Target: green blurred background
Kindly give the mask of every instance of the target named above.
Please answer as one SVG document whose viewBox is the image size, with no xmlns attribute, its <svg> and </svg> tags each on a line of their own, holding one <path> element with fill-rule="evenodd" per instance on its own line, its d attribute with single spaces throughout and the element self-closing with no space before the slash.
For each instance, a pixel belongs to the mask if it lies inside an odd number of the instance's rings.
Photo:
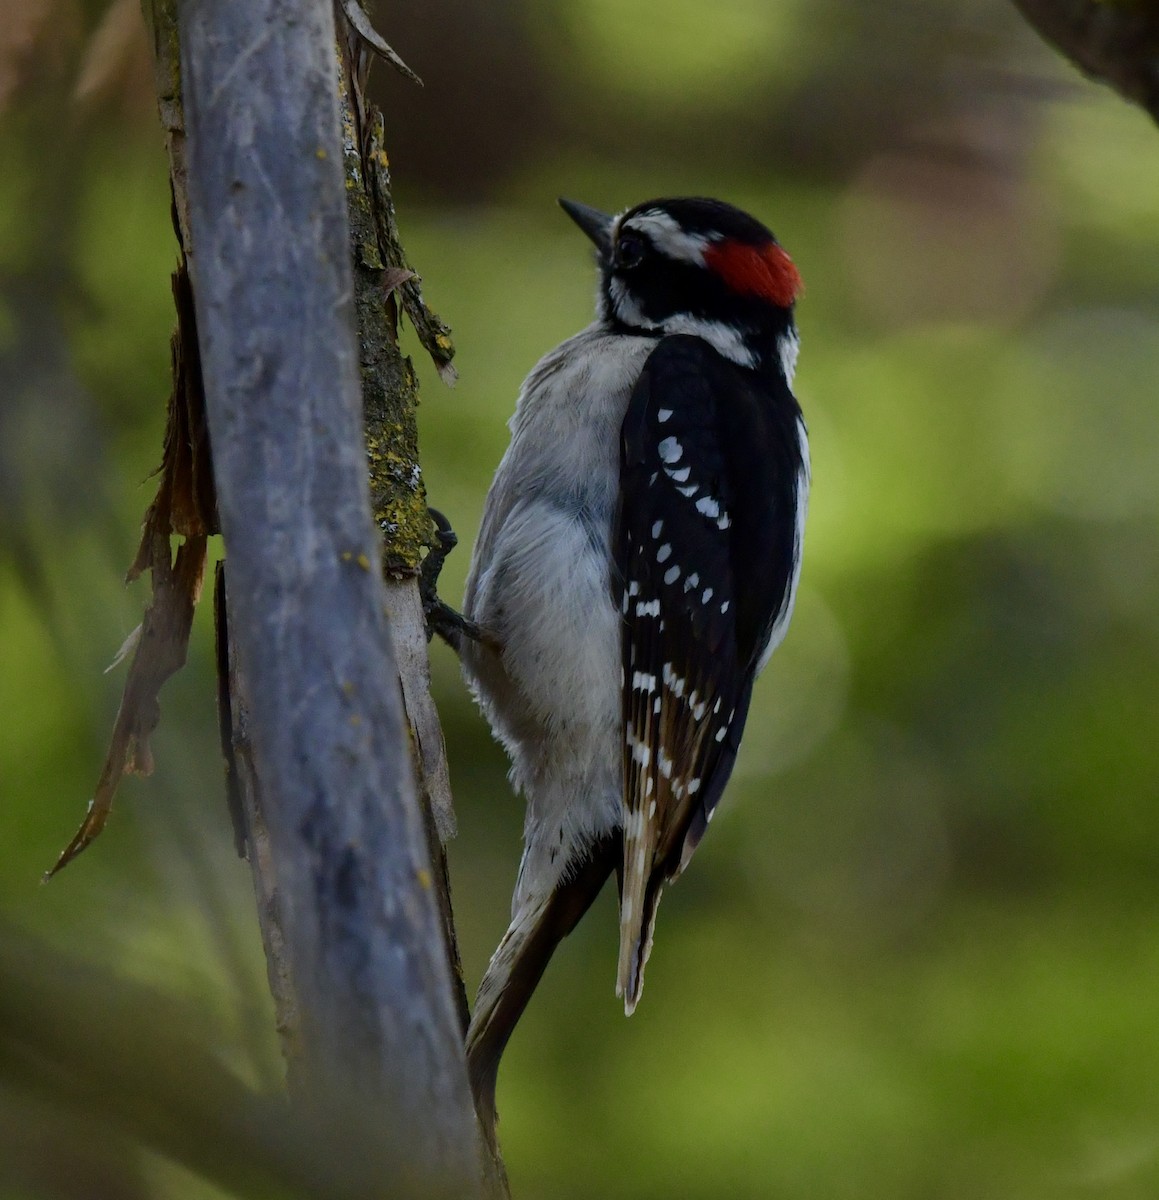
<svg viewBox="0 0 1159 1200">
<path fill-rule="evenodd" d="M 663 909 L 644 1002 L 629 1022 L 613 996 L 617 929 L 610 894 L 560 951 L 511 1045 L 500 1076 L 501 1132 L 516 1200 L 622 1197 L 1021 1200 L 1159 1196 L 1159 130 L 1119 99 L 1078 79 L 998 0 L 720 0 L 708 6 L 686 0 L 402 0 L 379 13 L 380 28 L 428 86 L 379 77 L 403 235 L 431 302 L 455 329 L 461 382 L 448 391 L 411 346 L 424 380 L 421 431 L 426 486 L 465 542 L 444 573 L 443 592 L 454 601 L 519 382 L 538 356 L 589 320 L 595 279 L 586 243 L 554 205 L 559 194 L 613 210 L 659 194 L 711 193 L 750 209 L 775 230 L 805 277 L 797 390 L 810 425 L 815 480 L 800 598 L 791 633 L 757 689 L 745 744 L 719 820 Z M 245 1079 L 271 1089 L 280 1077 L 247 869 L 232 853 L 215 732 L 211 631 L 203 604 L 187 669 L 164 690 L 154 776 L 126 784 L 103 840 L 46 889 L 38 879 L 71 834 L 95 783 L 123 678 L 101 673 L 139 619 L 146 588 L 121 586 L 159 457 L 167 383 L 174 238 L 146 50 L 133 4 L 12 0 L 0 5 L 0 911 L 0 919 L 187 1002 L 199 1036 Z M 436 647 L 433 663 L 462 832 L 452 851 L 456 908 L 470 990 L 504 928 L 520 846 L 521 806 L 449 652 Z M 0 1196 L 87 1195 L 36 1169 L 35 1130 L 3 1140 L 3 1112 L 27 1111 L 0 1087 Z M 183 1200 L 219 1194 L 187 1172 L 141 1151 L 132 1168 L 141 1194 Z"/>
</svg>

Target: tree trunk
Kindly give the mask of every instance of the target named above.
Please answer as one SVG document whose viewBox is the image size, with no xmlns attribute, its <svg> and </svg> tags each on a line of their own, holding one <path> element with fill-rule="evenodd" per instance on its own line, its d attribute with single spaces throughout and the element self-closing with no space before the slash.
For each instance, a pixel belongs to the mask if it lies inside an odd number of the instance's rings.
<svg viewBox="0 0 1159 1200">
<path fill-rule="evenodd" d="M 244 749 L 245 830 L 264 910 L 267 948 L 289 1045 L 294 1096 L 359 1154 L 376 1138 L 392 1194 L 471 1196 L 481 1191 L 476 1129 L 467 1084 L 446 925 L 434 884 L 440 877 L 416 795 L 405 716 L 387 621 L 381 550 L 368 488 L 339 107 L 335 86 L 335 29 L 330 7 L 305 0 L 188 0 L 180 8 L 181 89 L 187 151 L 187 215 L 176 168 L 177 205 L 191 268 L 220 522 L 228 555 L 228 655 L 236 685 L 232 723 Z M 164 44 L 163 14 L 157 14 L 158 47 Z"/>
</svg>

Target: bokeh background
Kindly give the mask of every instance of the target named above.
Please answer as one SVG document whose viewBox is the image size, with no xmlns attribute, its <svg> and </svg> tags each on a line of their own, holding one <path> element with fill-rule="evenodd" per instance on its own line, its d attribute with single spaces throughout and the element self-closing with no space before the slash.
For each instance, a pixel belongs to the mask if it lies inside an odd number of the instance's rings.
<svg viewBox="0 0 1159 1200">
<path fill-rule="evenodd" d="M 812 433 L 814 488 L 799 605 L 790 635 L 758 687 L 745 744 L 719 820 L 661 913 L 644 1003 L 628 1022 L 613 995 L 617 930 L 609 894 L 558 954 L 507 1054 L 500 1079 L 501 1134 L 517 1200 L 641 1197 L 1014 1200 L 1159 1196 L 1159 129 L 1055 58 L 1002 0 L 492 0 L 400 0 L 379 12 L 379 27 L 427 85 L 378 76 L 404 239 L 432 303 L 455 329 L 461 382 L 448 391 L 411 346 L 424 379 L 421 434 L 428 493 L 470 544 L 521 377 L 544 351 L 589 321 L 595 280 L 586 244 L 554 204 L 560 194 L 612 210 L 662 194 L 717 194 L 760 215 L 793 254 L 805 280 L 797 387 Z M 96 780 L 122 681 L 102 672 L 139 619 L 146 589 L 121 586 L 159 455 L 167 386 L 173 259 L 166 171 L 135 3 L 2 0 L 0 29 L 0 919 L 182 1002 L 199 1037 L 245 1080 L 273 1089 L 280 1077 L 247 870 L 233 855 L 216 742 L 209 606 L 199 612 L 189 667 L 165 688 L 153 778 L 127 783 L 103 840 L 47 888 L 38 881 L 73 831 Z M 448 651 L 433 658 L 462 831 L 451 856 L 462 949 L 471 989 L 504 927 L 520 845 L 521 807 Z M 0 1198 L 128 1193 L 60 1169 L 63 1141 L 0 1086 Z M 165 1158 L 133 1150 L 133 1194 L 183 1200 L 219 1194 Z M 442 590 L 458 598 L 467 546 L 448 563 Z"/>
</svg>

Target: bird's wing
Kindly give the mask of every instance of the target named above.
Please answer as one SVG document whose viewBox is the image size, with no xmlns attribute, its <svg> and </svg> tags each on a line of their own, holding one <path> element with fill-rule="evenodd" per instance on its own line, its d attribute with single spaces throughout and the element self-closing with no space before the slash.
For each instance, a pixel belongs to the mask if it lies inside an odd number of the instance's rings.
<svg viewBox="0 0 1159 1200">
<path fill-rule="evenodd" d="M 620 501 L 615 530 L 615 588 L 622 617 L 624 756 L 624 860 L 621 901 L 621 947 L 617 990 L 630 1012 L 639 998 L 661 884 L 676 875 L 702 835 L 735 761 L 757 667 L 778 618 L 789 607 L 799 551 L 797 517 L 803 457 L 797 405 L 783 380 L 772 393 L 697 337 L 663 338 L 646 363 L 629 404 L 622 431 Z"/>
</svg>

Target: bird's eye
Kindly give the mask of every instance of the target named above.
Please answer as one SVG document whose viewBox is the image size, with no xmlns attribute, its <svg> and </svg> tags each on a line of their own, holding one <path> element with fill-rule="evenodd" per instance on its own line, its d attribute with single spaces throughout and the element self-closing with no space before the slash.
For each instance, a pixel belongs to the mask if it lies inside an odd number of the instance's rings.
<svg viewBox="0 0 1159 1200">
<path fill-rule="evenodd" d="M 631 232 L 624 232 L 618 240 L 616 251 L 616 266 L 625 269 L 631 269 L 638 265 L 644 257 L 645 249 L 643 238 Z"/>
</svg>

